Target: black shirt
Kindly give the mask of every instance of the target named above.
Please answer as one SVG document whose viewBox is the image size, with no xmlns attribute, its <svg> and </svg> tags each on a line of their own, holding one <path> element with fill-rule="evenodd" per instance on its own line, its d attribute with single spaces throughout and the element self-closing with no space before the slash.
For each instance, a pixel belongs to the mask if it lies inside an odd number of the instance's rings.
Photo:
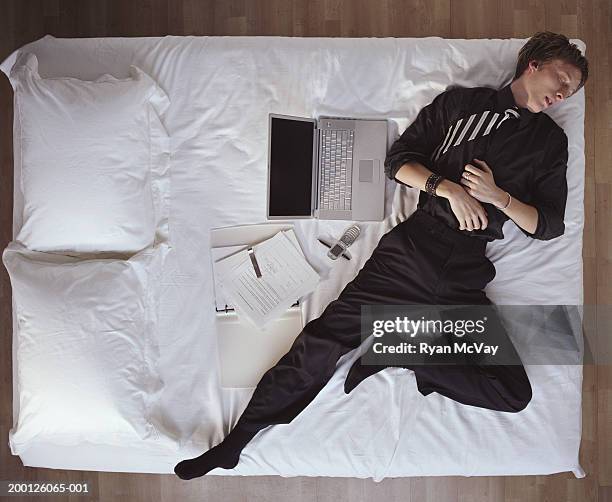
<svg viewBox="0 0 612 502">
<path fill-rule="evenodd" d="M 564 131 L 546 114 L 533 112 L 517 106 L 509 84 L 500 90 L 483 87 L 471 88 L 452 88 L 440 94 L 427 106 L 420 111 L 416 119 L 390 148 L 385 161 L 385 173 L 391 180 L 403 164 L 409 161 L 417 161 L 432 171 L 458 184 L 466 164 L 470 163 L 478 168 L 473 159 L 484 160 L 492 170 L 496 185 L 520 201 L 535 207 L 538 213 L 537 227 L 533 235 L 521 228 L 527 236 L 545 241 L 564 234 L 564 216 L 567 197 L 566 173 L 568 154 L 568 140 Z M 446 198 L 432 196 L 421 190 L 418 207 L 459 231 L 459 224 Z M 481 203 L 487 214 L 488 226 L 484 230 L 462 231 L 470 235 L 490 241 L 503 238 L 502 226 L 509 218 L 492 204 Z"/>
</svg>

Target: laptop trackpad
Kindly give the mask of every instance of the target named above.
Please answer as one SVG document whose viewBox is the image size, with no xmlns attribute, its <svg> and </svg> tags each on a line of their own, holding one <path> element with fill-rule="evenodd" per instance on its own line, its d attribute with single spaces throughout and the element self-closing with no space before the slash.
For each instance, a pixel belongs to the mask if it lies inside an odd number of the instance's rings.
<svg viewBox="0 0 612 502">
<path fill-rule="evenodd" d="M 359 160 L 359 182 L 378 182 L 379 176 L 379 160 Z"/>
</svg>

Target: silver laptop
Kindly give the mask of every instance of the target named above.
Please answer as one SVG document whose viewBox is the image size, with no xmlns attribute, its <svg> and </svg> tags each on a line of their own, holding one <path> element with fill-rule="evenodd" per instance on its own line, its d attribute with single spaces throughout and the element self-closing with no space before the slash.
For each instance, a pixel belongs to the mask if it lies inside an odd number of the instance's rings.
<svg viewBox="0 0 612 502">
<path fill-rule="evenodd" d="M 387 120 L 376 120 L 322 117 L 315 119 L 270 114 L 269 121 L 267 219 L 280 219 L 314 218 L 359 221 L 382 221 L 384 217 L 384 203 L 385 185 L 384 164 L 387 142 Z"/>
</svg>

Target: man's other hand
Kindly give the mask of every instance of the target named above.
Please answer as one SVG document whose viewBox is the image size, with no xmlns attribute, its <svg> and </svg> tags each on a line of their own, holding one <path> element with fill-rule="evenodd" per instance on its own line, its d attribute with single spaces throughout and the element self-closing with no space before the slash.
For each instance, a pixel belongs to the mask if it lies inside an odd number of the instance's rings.
<svg viewBox="0 0 612 502">
<path fill-rule="evenodd" d="M 503 206 L 506 202 L 508 195 L 496 185 L 494 178 L 493 172 L 486 162 L 478 159 L 473 159 L 474 164 L 467 164 L 464 169 L 460 182 L 468 193 L 478 201 L 492 204 L 498 207 Z"/>
<path fill-rule="evenodd" d="M 459 230 L 471 230 L 485 229 L 488 225 L 488 220 L 486 212 L 481 203 L 468 193 L 463 186 L 449 181 L 445 179 L 441 184 L 448 181 L 448 183 L 441 192 L 449 201 L 452 210 L 459 223 Z"/>
</svg>

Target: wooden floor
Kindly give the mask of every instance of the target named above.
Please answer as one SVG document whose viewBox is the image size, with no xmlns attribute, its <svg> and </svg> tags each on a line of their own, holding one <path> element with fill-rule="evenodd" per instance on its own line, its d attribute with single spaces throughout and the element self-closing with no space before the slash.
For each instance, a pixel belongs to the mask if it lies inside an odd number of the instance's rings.
<svg viewBox="0 0 612 502">
<path fill-rule="evenodd" d="M 11 313 L 11 287 L 5 270 L 0 266 L 0 480 L 88 482 L 92 496 L 74 500 L 133 501 L 312 501 L 436 501 L 591 501 L 612 502 L 612 332 L 609 313 L 612 305 L 612 135 L 611 9 L 610 0 L 407 0 L 258 0 L 198 0 L 0 0 L 0 59 L 18 47 L 48 33 L 61 37 L 196 35 L 260 35 L 360 37 L 526 38 L 540 30 L 552 30 L 586 42 L 591 75 L 586 87 L 586 159 L 584 265 L 585 304 L 598 305 L 598 313 L 587 333 L 597 353 L 607 353 L 607 365 L 585 365 L 581 462 L 588 475 L 579 481 L 570 473 L 546 476 L 470 478 L 451 477 L 387 479 L 378 484 L 368 480 L 333 478 L 209 477 L 185 483 L 172 475 L 134 475 L 64 471 L 24 468 L 18 457 L 11 456 L 7 446 L 7 434 L 12 424 Z M 0 250 L 11 240 L 12 202 L 12 91 L 4 75 L 0 79 Z"/>
</svg>

